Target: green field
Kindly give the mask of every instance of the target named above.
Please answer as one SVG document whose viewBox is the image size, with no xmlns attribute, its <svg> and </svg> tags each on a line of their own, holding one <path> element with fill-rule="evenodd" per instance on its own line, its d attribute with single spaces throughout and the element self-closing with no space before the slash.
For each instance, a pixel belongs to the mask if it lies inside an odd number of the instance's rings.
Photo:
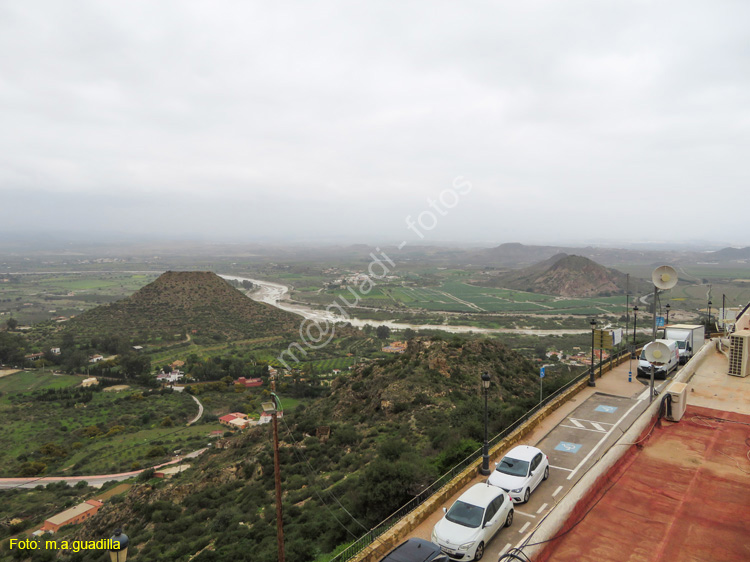
<svg viewBox="0 0 750 562">
<path fill-rule="evenodd" d="M 130 471 L 133 466 L 147 466 L 170 459 L 173 449 L 205 446 L 205 437 L 211 430 L 221 428 L 218 423 L 184 426 L 197 412 L 197 406 L 188 394 L 151 392 L 136 388 L 111 392 L 76 389 L 83 377 L 56 376 L 38 371 L 16 373 L 0 379 L 0 472 L 4 476 L 47 474 L 76 474 Z"/>
</svg>

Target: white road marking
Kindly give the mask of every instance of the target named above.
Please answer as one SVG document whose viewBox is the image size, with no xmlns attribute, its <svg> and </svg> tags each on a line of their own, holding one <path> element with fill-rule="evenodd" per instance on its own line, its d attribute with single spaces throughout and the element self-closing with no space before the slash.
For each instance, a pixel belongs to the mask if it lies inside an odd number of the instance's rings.
<svg viewBox="0 0 750 562">
<path fill-rule="evenodd" d="M 605 430 L 598 431 L 594 429 L 590 429 L 582 427 L 576 427 L 564 425 L 561 424 L 557 427 L 562 427 L 587 431 L 601 433 L 605 432 L 603 431 Z"/>
<path fill-rule="evenodd" d="M 537 518 L 535 516 L 518 510 L 515 510 L 515 513 L 518 514 L 533 518 Z"/>
<path fill-rule="evenodd" d="M 577 421 L 581 421 L 594 424 L 595 423 L 607 425 L 615 425 L 609 422 L 605 422 L 598 420 L 591 420 L 579 418 L 576 418 Z M 571 419 L 573 418 L 568 418 Z"/>
<path fill-rule="evenodd" d="M 618 421 L 613 426 L 597 443 L 578 465 L 575 468 L 567 478 L 568 481 L 573 478 L 576 473 L 583 465 L 593 454 L 599 447 L 619 425 L 630 413 L 635 408 L 640 405 L 640 401 L 636 401 Z"/>
<path fill-rule="evenodd" d="M 584 425 L 578 422 L 577 420 L 572 418 L 568 418 L 572 424 L 573 423 L 576 427 L 580 428 L 584 428 Z"/>
<path fill-rule="evenodd" d="M 603 427 L 597 423 L 591 422 L 595 429 L 596 429 L 603 432 L 604 431 L 605 431 Z"/>
<path fill-rule="evenodd" d="M 503 548 L 499 554 L 501 556 L 507 552 L 512 546 L 512 544 L 511 543 L 507 543 L 504 548 Z"/>
<path fill-rule="evenodd" d="M 563 488 L 563 486 L 559 486 L 552 495 L 554 497 L 556 497 Z"/>
<path fill-rule="evenodd" d="M 543 511 L 545 510 L 548 505 L 547 503 L 544 503 L 537 511 L 536 513 L 539 514 Z"/>
<path fill-rule="evenodd" d="M 526 522 L 519 531 L 519 533 L 524 533 L 526 530 L 531 524 L 531 522 Z"/>
<path fill-rule="evenodd" d="M 550 468 L 562 470 L 570 472 L 572 472 L 573 469 L 566 468 L 550 465 L 549 464 Z"/>
</svg>

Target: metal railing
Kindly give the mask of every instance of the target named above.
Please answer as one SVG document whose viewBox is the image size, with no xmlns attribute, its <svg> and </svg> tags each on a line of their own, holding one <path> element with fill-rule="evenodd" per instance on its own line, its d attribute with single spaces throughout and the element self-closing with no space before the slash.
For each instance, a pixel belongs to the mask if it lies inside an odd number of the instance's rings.
<svg viewBox="0 0 750 562">
<path fill-rule="evenodd" d="M 481 457 L 483 448 L 480 447 L 436 480 L 421 491 L 411 500 L 374 527 L 367 533 L 352 543 L 344 550 L 331 559 L 330 562 L 346 562 L 361 552 L 387 531 L 397 524 L 400 520 L 411 512 L 433 495 Z M 490 448 L 511 434 L 549 403 L 589 376 L 591 367 L 596 370 L 597 366 L 619 359 L 631 352 L 626 349 L 612 355 L 612 357 L 588 367 L 580 374 L 548 396 L 488 441 Z"/>
</svg>

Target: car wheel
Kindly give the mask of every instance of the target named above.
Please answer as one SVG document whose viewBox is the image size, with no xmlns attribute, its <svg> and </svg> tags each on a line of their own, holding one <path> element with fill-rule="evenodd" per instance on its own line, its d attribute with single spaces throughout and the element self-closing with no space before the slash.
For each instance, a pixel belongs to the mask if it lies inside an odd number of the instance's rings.
<svg viewBox="0 0 750 562">
<path fill-rule="evenodd" d="M 524 496 L 523 503 L 527 503 L 529 500 L 530 494 L 530 490 L 528 487 L 525 491 Z"/>
<path fill-rule="evenodd" d="M 543 480 L 547 480 L 549 476 L 549 466 L 547 466 L 544 473 Z"/>
<path fill-rule="evenodd" d="M 484 552 L 484 544 L 482 541 L 477 547 L 475 554 L 474 561 L 478 561 L 482 559 Z"/>
<path fill-rule="evenodd" d="M 508 513 L 505 523 L 505 527 L 510 527 L 512 524 L 514 515 L 514 511 L 512 508 Z"/>
</svg>

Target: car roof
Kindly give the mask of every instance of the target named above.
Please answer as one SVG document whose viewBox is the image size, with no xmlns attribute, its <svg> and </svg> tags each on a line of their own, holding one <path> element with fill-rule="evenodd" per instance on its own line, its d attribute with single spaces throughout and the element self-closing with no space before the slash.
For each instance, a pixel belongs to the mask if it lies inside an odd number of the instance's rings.
<svg viewBox="0 0 750 562">
<path fill-rule="evenodd" d="M 522 445 L 514 448 L 504 456 L 519 460 L 528 461 L 530 462 L 537 454 L 541 452 L 538 448 L 526 445 Z"/>
<path fill-rule="evenodd" d="M 502 489 L 487 483 L 478 483 L 473 486 L 458 498 L 458 501 L 460 501 L 481 507 L 485 507 L 498 496 L 504 493 Z"/>
<path fill-rule="evenodd" d="M 381 562 L 425 562 L 433 559 L 436 555 L 440 555 L 441 551 L 439 547 L 433 543 L 419 538 L 411 538 L 402 543 L 389 553 Z"/>
</svg>

